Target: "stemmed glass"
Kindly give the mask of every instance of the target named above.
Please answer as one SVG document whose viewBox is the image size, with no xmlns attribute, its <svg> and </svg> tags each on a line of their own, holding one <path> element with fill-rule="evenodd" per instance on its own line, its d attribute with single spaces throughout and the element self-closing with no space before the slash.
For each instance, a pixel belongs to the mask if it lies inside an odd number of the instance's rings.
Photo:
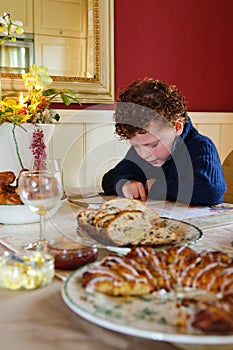
<svg viewBox="0 0 233 350">
<path fill-rule="evenodd" d="M 48 240 L 45 237 L 45 216 L 50 210 L 54 208 L 61 199 L 63 194 L 63 189 L 62 174 L 60 168 L 57 167 L 57 163 L 53 161 L 46 161 L 46 165 L 36 170 L 23 171 L 20 175 L 18 184 L 19 194 L 21 199 L 24 204 L 28 206 L 31 211 L 39 215 L 40 215 L 40 231 L 39 240 L 29 245 L 37 251 L 46 250 Z"/>
<path fill-rule="evenodd" d="M 56 158 L 44 158 L 40 159 L 34 159 L 30 167 L 30 170 L 46 170 L 57 171 L 61 173 L 62 179 L 62 187 L 63 185 L 63 175 L 61 163 L 60 159 Z M 62 199 L 65 199 L 66 197 L 65 192 L 63 192 Z"/>
</svg>

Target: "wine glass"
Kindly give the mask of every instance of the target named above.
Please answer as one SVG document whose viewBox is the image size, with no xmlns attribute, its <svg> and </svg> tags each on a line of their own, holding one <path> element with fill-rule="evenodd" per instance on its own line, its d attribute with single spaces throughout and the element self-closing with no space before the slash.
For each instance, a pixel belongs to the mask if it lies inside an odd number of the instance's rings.
<svg viewBox="0 0 233 350">
<path fill-rule="evenodd" d="M 39 159 L 33 159 L 32 164 L 31 162 L 30 170 L 46 170 L 59 171 L 61 172 L 62 180 L 62 185 L 63 183 L 63 173 L 61 164 L 61 160 L 58 158 L 41 158 Z M 65 193 L 65 191 L 63 191 L 63 194 L 62 199 L 66 199 L 67 197 Z"/>
<path fill-rule="evenodd" d="M 54 208 L 61 199 L 63 194 L 62 175 L 60 169 L 55 169 L 51 167 L 47 167 L 46 169 L 42 170 L 34 170 L 24 171 L 20 174 L 19 179 L 18 185 L 19 193 L 21 199 L 24 204 L 28 206 L 31 211 L 39 215 L 40 215 L 40 231 L 39 240 L 31 244 L 30 245 L 31 249 L 34 249 L 38 251 L 46 250 L 48 240 L 45 237 L 45 216 L 50 210 Z"/>
</svg>

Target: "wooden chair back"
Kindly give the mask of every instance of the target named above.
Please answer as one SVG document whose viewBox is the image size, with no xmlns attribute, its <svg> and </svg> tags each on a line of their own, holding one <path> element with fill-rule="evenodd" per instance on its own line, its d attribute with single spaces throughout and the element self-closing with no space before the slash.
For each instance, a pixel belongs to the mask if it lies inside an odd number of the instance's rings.
<svg viewBox="0 0 233 350">
<path fill-rule="evenodd" d="M 224 202 L 227 203 L 233 203 L 233 151 L 231 151 L 225 159 L 222 165 L 225 179 L 227 184 L 227 189 L 224 195 Z"/>
</svg>

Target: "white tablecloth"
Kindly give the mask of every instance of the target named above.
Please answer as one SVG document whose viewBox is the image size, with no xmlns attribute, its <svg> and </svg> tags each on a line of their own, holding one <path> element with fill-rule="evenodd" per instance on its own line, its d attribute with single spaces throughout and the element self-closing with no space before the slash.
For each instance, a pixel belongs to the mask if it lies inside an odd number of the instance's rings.
<svg viewBox="0 0 233 350">
<path fill-rule="evenodd" d="M 83 319 L 71 311 L 62 300 L 61 293 L 62 281 L 56 278 L 53 281 L 50 285 L 43 288 L 31 291 L 11 291 L 0 289 L 0 343 L 1 349 L 13 349 L 26 350 L 30 349 L 39 350 L 57 350 L 62 349 L 69 350 L 103 350 L 108 349 L 115 350 L 139 350 L 144 349 L 173 350 L 179 348 L 193 350 L 202 350 L 207 349 L 212 350 L 219 349 L 229 350 L 233 348 L 232 344 L 223 346 L 192 344 L 172 344 L 144 339 L 125 335 L 116 333 L 97 326 Z M 46 226 L 47 238 L 52 239 L 67 236 L 72 239 L 76 239 L 76 217 L 80 208 L 65 202 L 55 216 L 46 222 Z M 28 224 L 26 225 L 0 225 L 0 241 L 16 250 L 21 247 L 29 241 L 33 241 L 38 236 L 39 224 Z M 232 253 L 231 242 L 233 239 L 233 222 L 203 229 L 204 233 L 204 238 L 195 246 L 203 250 L 203 247 L 220 248 L 225 248 L 228 252 Z M 0 244 L 1 253 L 5 248 Z"/>
</svg>

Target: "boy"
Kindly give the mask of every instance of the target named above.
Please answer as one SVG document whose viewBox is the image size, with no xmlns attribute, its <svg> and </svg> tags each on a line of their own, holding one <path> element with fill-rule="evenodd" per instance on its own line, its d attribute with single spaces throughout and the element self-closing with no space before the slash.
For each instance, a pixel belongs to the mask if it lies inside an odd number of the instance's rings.
<svg viewBox="0 0 233 350">
<path fill-rule="evenodd" d="M 138 199 L 145 201 L 148 197 L 152 199 L 161 199 L 189 203 L 195 205 L 215 205 L 222 202 L 226 186 L 220 160 L 216 147 L 209 138 L 200 134 L 194 127 L 188 115 L 185 98 L 176 87 L 158 80 L 148 79 L 134 81 L 128 88 L 119 95 L 114 116 L 116 134 L 122 139 L 128 139 L 131 146 L 124 159 L 102 177 L 102 186 L 106 195 L 116 195 Z"/>
</svg>

